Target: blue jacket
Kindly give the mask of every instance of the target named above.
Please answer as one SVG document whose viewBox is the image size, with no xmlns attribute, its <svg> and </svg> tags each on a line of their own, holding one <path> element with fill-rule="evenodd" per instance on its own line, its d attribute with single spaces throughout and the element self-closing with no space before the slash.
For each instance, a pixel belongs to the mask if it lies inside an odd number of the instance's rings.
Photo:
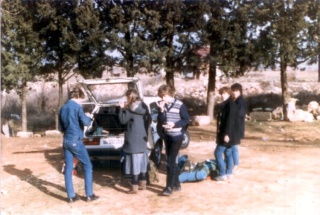
<svg viewBox="0 0 320 215">
<path fill-rule="evenodd" d="M 73 100 L 68 100 L 61 108 L 59 112 L 59 123 L 58 127 L 59 131 L 64 133 L 63 140 L 65 142 L 77 142 L 78 140 L 82 140 L 84 133 L 83 135 L 83 130 L 84 126 L 89 126 L 91 122 L 91 118 L 85 115 L 82 108 L 78 103 Z"/>
</svg>

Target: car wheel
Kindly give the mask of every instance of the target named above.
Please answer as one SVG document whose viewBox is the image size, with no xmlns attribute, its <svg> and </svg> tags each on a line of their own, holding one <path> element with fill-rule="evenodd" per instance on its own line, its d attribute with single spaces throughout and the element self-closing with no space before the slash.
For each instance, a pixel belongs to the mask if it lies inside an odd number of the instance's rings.
<svg viewBox="0 0 320 215">
<path fill-rule="evenodd" d="M 153 150 L 152 151 L 151 156 L 151 160 L 153 161 L 157 168 L 160 168 L 161 163 L 162 159 L 162 150 L 163 146 L 162 141 L 160 138 L 155 145 Z"/>
<path fill-rule="evenodd" d="M 190 135 L 187 129 L 186 132 L 184 134 L 182 144 L 180 148 L 181 149 L 185 149 L 189 146 L 190 140 Z"/>
</svg>

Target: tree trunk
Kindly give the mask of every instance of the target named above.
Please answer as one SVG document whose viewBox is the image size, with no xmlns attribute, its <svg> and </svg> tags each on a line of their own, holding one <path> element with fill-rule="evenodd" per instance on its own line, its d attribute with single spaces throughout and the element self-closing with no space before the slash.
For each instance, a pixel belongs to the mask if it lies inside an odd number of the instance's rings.
<svg viewBox="0 0 320 215">
<path fill-rule="evenodd" d="M 216 76 L 216 71 L 217 67 L 215 62 L 212 62 L 212 60 L 210 60 L 209 70 L 208 79 L 207 100 L 207 114 L 210 118 L 210 121 L 213 121 L 214 117 L 214 110 L 215 100 L 214 98 L 215 94 Z"/>
<path fill-rule="evenodd" d="M 317 46 L 318 62 L 318 82 L 320 82 L 320 10 L 319 12 L 320 7 L 318 3 L 317 7 L 318 6 L 317 22 Z"/>
<path fill-rule="evenodd" d="M 320 82 L 320 53 L 318 54 L 318 82 Z M 320 50 L 320 43 L 318 45 L 319 46 L 319 50 Z M 320 52 L 320 51 L 319 51 Z"/>
<path fill-rule="evenodd" d="M 172 70 L 168 71 L 166 73 L 166 84 L 171 86 L 174 87 L 174 74 Z"/>
<path fill-rule="evenodd" d="M 126 68 L 127 70 L 127 77 L 134 77 L 135 73 L 134 68 L 134 60 L 132 55 L 130 55 L 127 60 L 127 64 L 128 64 Z"/>
<path fill-rule="evenodd" d="M 63 103 L 63 85 L 64 81 L 62 75 L 62 73 L 60 72 L 58 72 L 58 83 L 59 87 L 58 85 L 59 90 L 58 97 L 58 105 L 57 109 L 54 110 L 55 118 L 55 129 L 58 130 L 58 114 L 61 107 Z"/>
<path fill-rule="evenodd" d="M 22 87 L 21 96 L 21 112 L 22 126 L 22 130 L 23 132 L 27 132 L 27 103 L 26 99 L 27 89 L 26 83 L 24 83 Z"/>
<path fill-rule="evenodd" d="M 175 84 L 174 83 L 174 69 L 173 64 L 174 64 L 171 59 L 171 57 L 167 57 L 166 60 L 166 74 L 165 78 L 166 80 L 166 84 L 172 86 L 173 88 Z"/>
<path fill-rule="evenodd" d="M 289 98 L 288 91 L 287 72 L 286 74 L 287 62 L 286 64 L 285 60 L 281 59 L 280 65 L 281 79 L 282 96 L 283 110 L 284 120 L 287 121 L 288 121 L 287 112 L 287 106 Z"/>
<path fill-rule="evenodd" d="M 320 52 L 318 55 L 318 82 L 320 82 Z M 319 53 L 320 51 L 320 42 L 318 45 L 319 49 Z"/>
</svg>

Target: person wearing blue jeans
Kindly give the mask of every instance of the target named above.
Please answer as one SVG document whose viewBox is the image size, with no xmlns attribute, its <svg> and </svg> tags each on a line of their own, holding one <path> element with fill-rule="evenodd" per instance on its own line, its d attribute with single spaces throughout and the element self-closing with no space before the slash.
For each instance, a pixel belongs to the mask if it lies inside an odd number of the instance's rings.
<svg viewBox="0 0 320 215">
<path fill-rule="evenodd" d="M 219 171 L 219 176 L 221 176 L 220 179 L 224 179 L 226 175 L 227 176 L 233 175 L 232 174 L 233 166 L 232 147 L 221 145 L 217 145 L 217 146 L 215 149 L 214 153 Z M 224 158 L 225 156 L 225 160 Z"/>
<path fill-rule="evenodd" d="M 240 133 L 239 132 L 240 137 L 239 142 L 235 145 L 232 146 L 232 153 L 234 168 L 237 168 L 239 165 L 239 153 L 238 146 L 240 143 L 241 139 L 243 139 L 245 135 L 245 119 L 247 112 L 247 106 L 242 94 L 242 85 L 238 83 L 233 83 L 235 84 L 231 85 L 232 97 L 236 104 L 238 109 L 238 115 L 237 119 L 236 119 L 239 126 L 238 128 Z"/>
<path fill-rule="evenodd" d="M 216 143 L 217 145 L 214 152 L 215 159 L 216 159 L 219 171 L 219 176 L 216 177 L 215 180 L 220 181 L 226 180 L 228 176 L 232 175 L 233 165 L 232 150 L 232 146 L 236 145 L 240 140 L 240 136 L 238 127 L 239 125 L 238 121 L 236 120 L 238 116 L 238 110 L 235 102 L 231 97 L 231 89 L 228 87 L 223 87 L 218 91 L 223 101 L 219 107 L 217 119 L 217 130 Z"/>
<path fill-rule="evenodd" d="M 235 145 L 231 146 L 232 159 L 233 167 L 235 168 L 239 166 L 239 154 L 238 145 Z"/>
<path fill-rule="evenodd" d="M 79 91 L 71 91 L 69 95 L 69 99 L 61 108 L 59 112 L 59 123 L 58 125 L 59 131 L 63 133 L 63 147 L 65 159 L 65 168 L 64 173 L 66 190 L 68 198 L 68 202 L 71 203 L 80 199 L 80 197 L 76 194 L 74 190 L 72 178 L 73 164 L 74 158 L 76 158 L 82 163 L 84 170 L 85 189 L 86 197 L 86 201 L 92 201 L 100 198 L 93 193 L 92 182 L 92 165 L 87 151 L 84 145 L 83 140 L 83 130 L 84 126 L 89 126 L 91 123 L 91 118 L 84 113 L 82 108 L 77 102 L 80 97 Z"/>
</svg>

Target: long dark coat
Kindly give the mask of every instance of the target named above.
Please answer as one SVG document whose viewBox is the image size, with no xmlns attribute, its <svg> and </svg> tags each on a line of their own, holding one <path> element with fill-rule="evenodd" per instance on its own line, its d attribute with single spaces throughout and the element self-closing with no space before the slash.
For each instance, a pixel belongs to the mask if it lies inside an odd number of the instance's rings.
<svg viewBox="0 0 320 215">
<path fill-rule="evenodd" d="M 247 111 L 247 106 L 245 101 L 242 95 L 240 95 L 235 101 L 235 102 L 237 105 L 238 109 L 239 125 L 240 139 L 244 138 L 245 134 L 245 118 Z"/>
<path fill-rule="evenodd" d="M 218 145 L 222 145 L 229 146 L 236 145 L 240 143 L 241 136 L 239 127 L 239 123 L 238 108 L 235 102 L 230 98 L 220 104 L 219 113 L 218 112 L 217 123 L 217 133 L 216 142 Z M 227 144 L 224 140 L 225 135 L 228 135 L 230 140 Z"/>
<path fill-rule="evenodd" d="M 146 152 L 147 148 L 148 134 L 148 128 L 150 125 L 151 120 L 147 105 L 141 101 L 135 103 L 130 107 L 121 109 L 119 113 L 119 119 L 121 124 L 125 125 L 125 139 L 123 149 L 124 152 L 129 153 L 142 153 Z"/>
</svg>

